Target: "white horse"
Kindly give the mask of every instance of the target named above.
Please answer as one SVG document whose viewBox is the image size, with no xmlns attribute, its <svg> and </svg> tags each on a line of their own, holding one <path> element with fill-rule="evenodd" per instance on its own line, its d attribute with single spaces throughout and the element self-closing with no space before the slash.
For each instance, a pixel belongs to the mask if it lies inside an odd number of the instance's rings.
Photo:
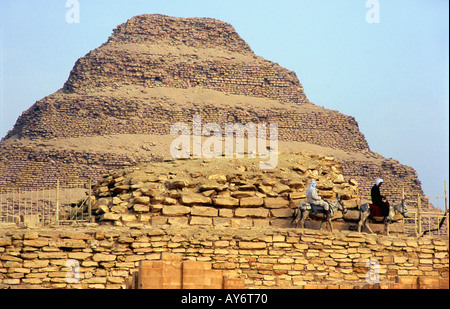
<svg viewBox="0 0 450 309">
<path fill-rule="evenodd" d="M 322 213 L 323 215 L 322 221 L 319 229 L 321 229 L 324 222 L 327 221 L 330 227 L 331 232 L 333 232 L 333 229 L 331 221 L 338 210 L 342 211 L 344 215 L 347 211 L 341 197 L 336 196 L 336 201 L 331 203 L 326 201 L 329 205 L 329 211 L 328 215 L 325 215 L 323 210 L 323 212 L 314 213 L 312 208 L 310 204 L 305 202 L 306 203 L 301 203 L 298 207 L 294 212 L 293 217 L 291 224 L 295 222 L 298 228 L 299 222 L 302 228 L 305 228 L 305 220 L 309 217 L 316 217 L 315 214 Z"/>
<path fill-rule="evenodd" d="M 389 236 L 389 226 L 392 220 L 397 213 L 401 213 L 404 218 L 408 218 L 408 214 L 406 202 L 404 197 L 399 204 L 395 205 L 390 205 L 389 214 L 386 218 L 383 219 L 385 226 L 384 232 Z M 372 234 L 374 233 L 368 225 L 367 220 L 369 218 L 376 220 L 371 216 L 370 203 L 366 203 L 361 205 L 359 210 L 360 214 L 358 226 L 358 232 L 362 232 L 362 226 L 367 227 Z"/>
</svg>

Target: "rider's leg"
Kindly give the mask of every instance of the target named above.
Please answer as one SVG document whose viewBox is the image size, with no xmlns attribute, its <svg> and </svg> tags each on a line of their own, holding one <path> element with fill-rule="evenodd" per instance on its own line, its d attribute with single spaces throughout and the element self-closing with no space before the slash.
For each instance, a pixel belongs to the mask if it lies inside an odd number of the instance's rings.
<svg viewBox="0 0 450 309">
<path fill-rule="evenodd" d="M 386 221 L 387 222 L 388 222 L 393 218 L 389 218 L 390 206 L 389 202 L 383 202 L 381 209 L 382 209 L 382 216 L 384 216 Z"/>
<path fill-rule="evenodd" d="M 326 217 L 328 218 L 329 214 L 329 204 L 326 202 L 322 200 L 323 201 L 319 201 L 321 202 L 318 204 L 324 208 Z"/>
</svg>

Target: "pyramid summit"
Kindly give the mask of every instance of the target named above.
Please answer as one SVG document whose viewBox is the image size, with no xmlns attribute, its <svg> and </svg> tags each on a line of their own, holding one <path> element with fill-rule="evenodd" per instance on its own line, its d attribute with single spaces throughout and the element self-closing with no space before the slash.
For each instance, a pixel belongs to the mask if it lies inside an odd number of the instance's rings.
<svg viewBox="0 0 450 309">
<path fill-rule="evenodd" d="M 87 93 L 101 87 L 118 87 L 126 85 L 142 86 L 147 88 L 160 87 L 170 87 L 180 89 L 198 87 L 247 96 L 261 97 L 300 104 L 309 102 L 298 79 L 294 73 L 260 57 L 256 57 L 246 42 L 242 40 L 231 25 L 210 18 L 176 18 L 159 15 L 141 15 L 133 18 L 116 28 L 107 42 L 77 61 L 63 89 L 64 93 Z"/>
<path fill-rule="evenodd" d="M 280 151 L 300 152 L 304 151 L 333 156 L 342 162 L 344 176 L 358 180 L 363 196 L 367 196 L 374 179 L 382 177 L 393 194 L 401 195 L 402 186 L 410 194 L 423 194 L 416 172 L 411 168 L 372 152 L 354 117 L 314 105 L 308 99 L 296 73 L 256 55 L 230 24 L 210 18 L 180 18 L 161 15 L 139 15 L 118 26 L 104 44 L 77 60 L 67 80 L 61 89 L 37 102 L 21 115 L 14 126 L 0 142 L 0 186 L 18 185 L 23 186 L 52 184 L 60 177 L 89 176 L 95 178 L 110 170 L 135 166 L 141 163 L 160 161 L 170 156 L 169 147 L 174 137 L 170 135 L 170 126 L 181 121 L 192 125 L 193 115 L 200 115 L 203 123 L 216 123 L 223 126 L 227 123 L 278 123 Z"/>
<path fill-rule="evenodd" d="M 143 44 L 161 44 L 165 45 L 178 46 L 182 45 L 197 48 L 217 48 L 225 51 L 243 54 L 254 55 L 250 47 L 238 34 L 232 25 L 212 18 L 183 18 L 173 17 L 157 14 L 136 16 L 132 18 L 125 23 L 120 25 L 113 30 L 113 34 L 108 40 L 106 44 L 128 44 L 132 43 Z"/>
</svg>

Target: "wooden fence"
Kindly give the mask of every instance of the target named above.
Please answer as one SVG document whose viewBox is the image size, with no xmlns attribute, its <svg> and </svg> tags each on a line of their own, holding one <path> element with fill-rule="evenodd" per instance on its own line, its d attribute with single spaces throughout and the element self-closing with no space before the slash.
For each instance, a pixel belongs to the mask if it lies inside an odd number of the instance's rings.
<svg viewBox="0 0 450 309">
<path fill-rule="evenodd" d="M 57 179 L 56 185 L 47 187 L 0 187 L 0 222 L 21 223 L 29 225 L 57 225 L 66 223 L 72 221 L 90 221 L 92 217 L 91 214 L 91 182 L 90 178 L 69 178 L 65 179 Z"/>
<path fill-rule="evenodd" d="M 422 208 L 423 200 L 418 194 L 417 199 L 417 210 L 409 213 L 414 215 L 415 228 L 416 236 L 420 237 L 427 234 L 441 235 L 449 237 L 449 218 L 448 203 L 446 182 L 444 180 L 444 196 L 426 196 L 425 198 L 427 202 L 430 199 L 436 199 L 436 207 L 438 208 L 440 199 L 444 201 L 444 211 L 423 211 Z"/>
</svg>

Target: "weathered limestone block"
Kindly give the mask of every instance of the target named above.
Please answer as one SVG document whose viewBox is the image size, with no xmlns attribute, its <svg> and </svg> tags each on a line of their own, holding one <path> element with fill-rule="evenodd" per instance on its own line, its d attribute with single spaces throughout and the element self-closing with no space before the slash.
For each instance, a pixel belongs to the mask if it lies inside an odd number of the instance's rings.
<svg viewBox="0 0 450 309">
<path fill-rule="evenodd" d="M 215 208 L 211 207 L 199 206 L 193 206 L 191 209 L 191 215 L 196 216 L 215 217 L 217 217 L 219 212 L 219 210 Z"/>
<path fill-rule="evenodd" d="M 354 186 L 358 186 L 358 182 L 354 179 L 350 179 L 349 182 L 350 185 Z"/>
<path fill-rule="evenodd" d="M 37 247 L 43 247 L 48 245 L 49 244 L 49 240 L 45 238 L 37 238 L 39 239 L 34 239 L 30 240 L 28 239 L 24 240 L 23 244 L 26 246 Z"/>
<path fill-rule="evenodd" d="M 60 239 L 55 242 L 55 246 L 59 248 L 69 248 L 76 249 L 85 248 L 87 247 L 87 243 L 82 239 Z"/>
<path fill-rule="evenodd" d="M 218 196 L 214 198 L 213 197 L 213 201 L 214 205 L 224 207 L 234 207 L 239 206 L 239 199 L 234 198 L 230 197 L 222 196 Z"/>
<path fill-rule="evenodd" d="M 139 204 L 135 204 L 134 206 L 133 204 L 133 210 L 138 213 L 145 213 L 150 211 L 150 206 L 146 205 Z"/>
<path fill-rule="evenodd" d="M 266 185 L 262 184 L 264 185 L 260 185 L 259 184 L 258 189 L 261 193 L 266 194 L 272 193 L 275 194 L 272 190 L 272 187 L 267 185 Z"/>
<path fill-rule="evenodd" d="M 114 205 L 118 205 L 122 203 L 123 201 L 118 197 L 116 196 L 112 198 L 112 204 Z"/>
<path fill-rule="evenodd" d="M 114 213 L 120 214 L 125 213 L 128 209 L 128 207 L 124 205 L 118 205 L 111 207 L 111 210 L 110 211 Z M 104 207 L 106 206 L 102 206 L 100 207 Z"/>
<path fill-rule="evenodd" d="M 289 203 L 286 199 L 278 197 L 276 198 L 264 198 L 264 204 L 266 208 L 272 208 L 270 209 L 277 208 L 281 208 L 288 207 Z"/>
<path fill-rule="evenodd" d="M 117 256 L 112 254 L 97 253 L 93 255 L 92 259 L 96 262 L 106 262 L 115 261 Z"/>
<path fill-rule="evenodd" d="M 24 260 L 23 267 L 26 268 L 43 268 L 48 266 L 50 262 L 50 260 L 26 260 L 25 262 Z"/>
<path fill-rule="evenodd" d="M 121 216 L 121 220 L 124 222 L 133 222 L 137 220 L 137 216 L 134 214 L 122 214 Z"/>
<path fill-rule="evenodd" d="M 229 188 L 228 186 L 223 184 L 219 184 L 215 182 L 210 182 L 212 183 L 207 183 L 200 185 L 199 190 L 202 191 L 207 191 L 214 190 L 218 192 L 223 191 Z"/>
<path fill-rule="evenodd" d="M 235 210 L 235 216 L 238 217 L 250 217 L 265 218 L 268 216 L 269 212 L 269 210 L 261 207 L 257 208 L 239 208 Z"/>
<path fill-rule="evenodd" d="M 289 198 L 290 200 L 299 199 L 306 199 L 306 192 L 292 192 L 290 193 L 289 194 Z"/>
<path fill-rule="evenodd" d="M 129 190 L 130 190 L 131 187 L 128 185 L 118 185 L 113 188 L 113 192 L 116 194 L 120 194 Z"/>
<path fill-rule="evenodd" d="M 234 213 L 232 209 L 222 208 L 223 209 L 219 209 L 219 216 L 221 217 L 232 218 L 234 215 Z"/>
<path fill-rule="evenodd" d="M 294 210 L 292 209 L 271 209 L 270 212 L 273 217 L 281 218 L 285 218 L 292 217 Z"/>
<path fill-rule="evenodd" d="M 220 174 L 214 174 L 209 176 L 208 175 L 208 180 L 214 180 L 218 182 L 218 183 L 225 184 L 227 180 L 227 179 L 226 175 Z"/>
<path fill-rule="evenodd" d="M 256 195 L 256 192 L 254 191 L 234 191 L 236 192 L 232 192 L 231 195 L 232 197 L 242 199 L 240 198 L 245 198 L 252 197 Z"/>
<path fill-rule="evenodd" d="M 1 237 L 0 238 L 0 247 L 8 246 L 12 244 L 11 237 L 3 236 Z"/>
<path fill-rule="evenodd" d="M 162 211 L 163 215 L 170 216 L 181 216 L 189 214 L 191 211 L 191 207 L 184 206 L 168 205 L 164 205 Z"/>
<path fill-rule="evenodd" d="M 327 179 L 326 180 L 320 181 L 317 184 L 317 189 L 322 190 L 332 190 L 333 188 L 333 183 Z"/>
<path fill-rule="evenodd" d="M 267 245 L 265 242 L 256 242 L 240 241 L 239 244 L 239 248 L 242 249 L 266 249 Z"/>
<path fill-rule="evenodd" d="M 299 189 L 303 189 L 305 186 L 305 184 L 303 180 L 297 179 L 291 179 L 287 184 L 290 188 Z"/>
<path fill-rule="evenodd" d="M 283 184 L 279 182 L 278 182 L 273 186 L 272 191 L 273 191 L 278 194 L 280 194 L 284 192 L 288 192 L 292 189 L 287 185 Z"/>
<path fill-rule="evenodd" d="M 163 201 L 161 202 L 165 205 L 175 205 L 177 204 L 177 200 L 175 198 L 169 197 L 165 197 Z"/>
<path fill-rule="evenodd" d="M 344 176 L 341 174 L 339 174 L 334 180 L 333 178 L 333 183 L 337 184 L 341 184 L 345 182 Z"/>
<path fill-rule="evenodd" d="M 332 191 L 319 191 L 318 195 L 324 199 L 331 199 L 335 197 L 335 193 Z"/>
<path fill-rule="evenodd" d="M 98 214 L 101 214 L 110 212 L 110 208 L 106 205 L 99 205 L 96 210 L 97 215 Z"/>
<path fill-rule="evenodd" d="M 237 228 L 241 228 L 252 227 L 253 225 L 253 221 L 252 219 L 244 218 L 232 218 L 231 221 L 231 227 Z"/>
<path fill-rule="evenodd" d="M 264 204 L 264 200 L 262 198 L 258 197 L 245 197 L 240 199 L 240 206 L 243 207 L 258 207 L 263 205 Z"/>
<path fill-rule="evenodd" d="M 109 212 L 110 213 L 105 213 L 101 216 L 100 220 L 103 221 L 116 221 L 120 219 L 121 215 L 121 214 Z"/>
<path fill-rule="evenodd" d="M 148 205 L 150 202 L 150 197 L 148 196 L 138 196 L 140 197 L 135 197 L 133 203 L 135 204 L 139 204 Z"/>
<path fill-rule="evenodd" d="M 71 259 L 75 259 L 80 261 L 81 260 L 85 260 L 92 256 L 93 255 L 92 253 L 80 252 L 69 252 L 68 254 L 68 258 Z"/>
<path fill-rule="evenodd" d="M 305 173 L 309 170 L 306 167 L 300 164 L 298 164 L 294 166 L 291 168 L 295 171 L 298 171 L 302 173 Z"/>
<path fill-rule="evenodd" d="M 201 194 L 193 193 L 186 193 L 188 194 L 183 194 L 181 198 L 181 203 L 185 205 L 190 205 L 207 204 L 211 204 L 211 198 L 205 196 Z"/>
<path fill-rule="evenodd" d="M 212 225 L 212 218 L 204 217 L 202 217 L 194 216 L 190 218 L 190 225 L 205 225 L 209 226 Z"/>
</svg>

